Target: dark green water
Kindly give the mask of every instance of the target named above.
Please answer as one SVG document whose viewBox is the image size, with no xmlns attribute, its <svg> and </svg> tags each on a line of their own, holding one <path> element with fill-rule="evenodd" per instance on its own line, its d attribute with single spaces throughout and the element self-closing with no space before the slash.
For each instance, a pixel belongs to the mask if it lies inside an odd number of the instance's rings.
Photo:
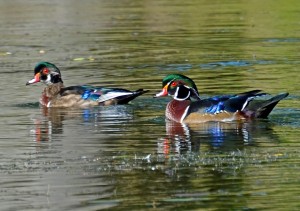
<svg viewBox="0 0 300 211">
<path fill-rule="evenodd" d="M 139 1 L 129 0 L 125 1 L 67 0 L 42 1 L 29 0 L 25 1 L 0 1 L 0 84 L 0 118 L 0 198 L 1 210 L 99 210 L 108 208 L 117 210 L 300 210 L 300 204 L 300 155 L 299 132 L 300 124 L 299 81 L 300 47 L 300 4 L 297 0 L 263 1 Z M 232 123 L 214 123 L 194 125 L 179 125 L 165 122 L 164 111 L 168 99 L 153 99 L 152 97 L 161 87 L 161 78 L 170 73 L 182 73 L 194 79 L 202 96 L 241 92 L 253 89 L 262 89 L 272 94 L 289 91 L 290 96 L 279 104 L 268 119 L 240 124 Z M 134 90 L 140 87 L 151 91 L 127 105 L 76 110 L 47 110 L 39 107 L 38 100 L 43 84 L 26 88 L 25 84 L 33 75 L 33 68 L 36 63 L 43 60 L 52 62 L 61 68 L 65 85 L 87 84 L 120 87 Z"/>
</svg>

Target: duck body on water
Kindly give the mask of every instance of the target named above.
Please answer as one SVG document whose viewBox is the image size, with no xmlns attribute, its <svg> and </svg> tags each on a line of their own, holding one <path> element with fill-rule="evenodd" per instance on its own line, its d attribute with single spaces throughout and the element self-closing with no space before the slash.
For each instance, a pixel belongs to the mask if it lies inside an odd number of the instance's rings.
<svg viewBox="0 0 300 211">
<path fill-rule="evenodd" d="M 267 99 L 258 99 L 262 97 L 264 98 L 269 95 L 259 90 L 254 90 L 237 94 L 216 96 L 205 99 L 201 99 L 196 85 L 192 79 L 186 76 L 179 74 L 170 74 L 163 79 L 161 92 L 157 93 L 154 97 L 161 97 L 170 96 L 174 99 L 167 104 L 165 113 L 167 119 L 177 122 L 186 123 L 199 123 L 213 121 L 235 121 L 259 118 L 267 118 L 270 113 L 280 100 L 288 96 L 288 93 L 283 93 Z"/>
<path fill-rule="evenodd" d="M 34 78 L 26 83 L 26 85 L 34 84 L 39 82 L 43 82 L 46 86 L 43 91 L 39 101 L 42 106 L 49 107 L 80 107 L 82 108 L 92 106 L 104 105 L 104 106 L 120 104 L 126 104 L 132 100 L 148 91 L 141 89 L 135 91 L 131 91 L 126 89 L 117 88 L 113 88 L 98 86 L 80 85 L 65 87 L 62 78 L 59 68 L 55 65 L 49 62 L 39 62 L 34 69 Z"/>
</svg>

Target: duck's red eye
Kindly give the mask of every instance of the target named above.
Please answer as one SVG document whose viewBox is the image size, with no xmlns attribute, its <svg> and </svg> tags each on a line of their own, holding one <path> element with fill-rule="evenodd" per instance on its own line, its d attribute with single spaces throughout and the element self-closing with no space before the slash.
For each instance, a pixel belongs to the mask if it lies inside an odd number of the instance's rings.
<svg viewBox="0 0 300 211">
<path fill-rule="evenodd" d="M 49 74 L 49 69 L 48 68 L 44 68 L 42 72 L 44 73 L 42 74 Z"/>
<path fill-rule="evenodd" d="M 178 83 L 174 81 L 174 82 L 171 83 L 172 88 L 173 87 L 177 86 Z"/>
</svg>

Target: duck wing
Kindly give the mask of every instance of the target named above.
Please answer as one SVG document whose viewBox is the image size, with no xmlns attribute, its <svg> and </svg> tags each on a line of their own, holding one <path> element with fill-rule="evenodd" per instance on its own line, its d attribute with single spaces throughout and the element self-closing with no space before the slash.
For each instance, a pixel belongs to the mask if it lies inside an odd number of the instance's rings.
<svg viewBox="0 0 300 211">
<path fill-rule="evenodd" d="M 69 94 L 81 95 L 82 99 L 87 100 L 98 101 L 100 105 L 102 103 L 103 103 L 107 101 L 114 100 L 114 104 L 126 104 L 130 101 L 139 96 L 149 91 L 141 89 L 139 89 L 135 91 L 131 91 L 126 89 L 118 88 L 111 88 L 96 86 L 82 85 L 84 86 L 73 86 L 65 87 L 60 91 L 61 96 L 71 95 Z"/>
</svg>

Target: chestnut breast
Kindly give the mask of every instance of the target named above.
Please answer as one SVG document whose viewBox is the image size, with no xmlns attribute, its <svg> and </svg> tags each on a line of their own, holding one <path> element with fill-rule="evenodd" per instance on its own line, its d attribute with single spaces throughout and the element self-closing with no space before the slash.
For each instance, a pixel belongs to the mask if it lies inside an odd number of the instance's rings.
<svg viewBox="0 0 300 211">
<path fill-rule="evenodd" d="M 172 100 L 167 104 L 166 113 L 166 118 L 167 118 L 173 121 L 180 122 L 182 121 L 182 117 L 186 115 L 186 112 L 191 102 L 191 101 L 186 100 L 180 101 L 176 100 Z"/>
</svg>

